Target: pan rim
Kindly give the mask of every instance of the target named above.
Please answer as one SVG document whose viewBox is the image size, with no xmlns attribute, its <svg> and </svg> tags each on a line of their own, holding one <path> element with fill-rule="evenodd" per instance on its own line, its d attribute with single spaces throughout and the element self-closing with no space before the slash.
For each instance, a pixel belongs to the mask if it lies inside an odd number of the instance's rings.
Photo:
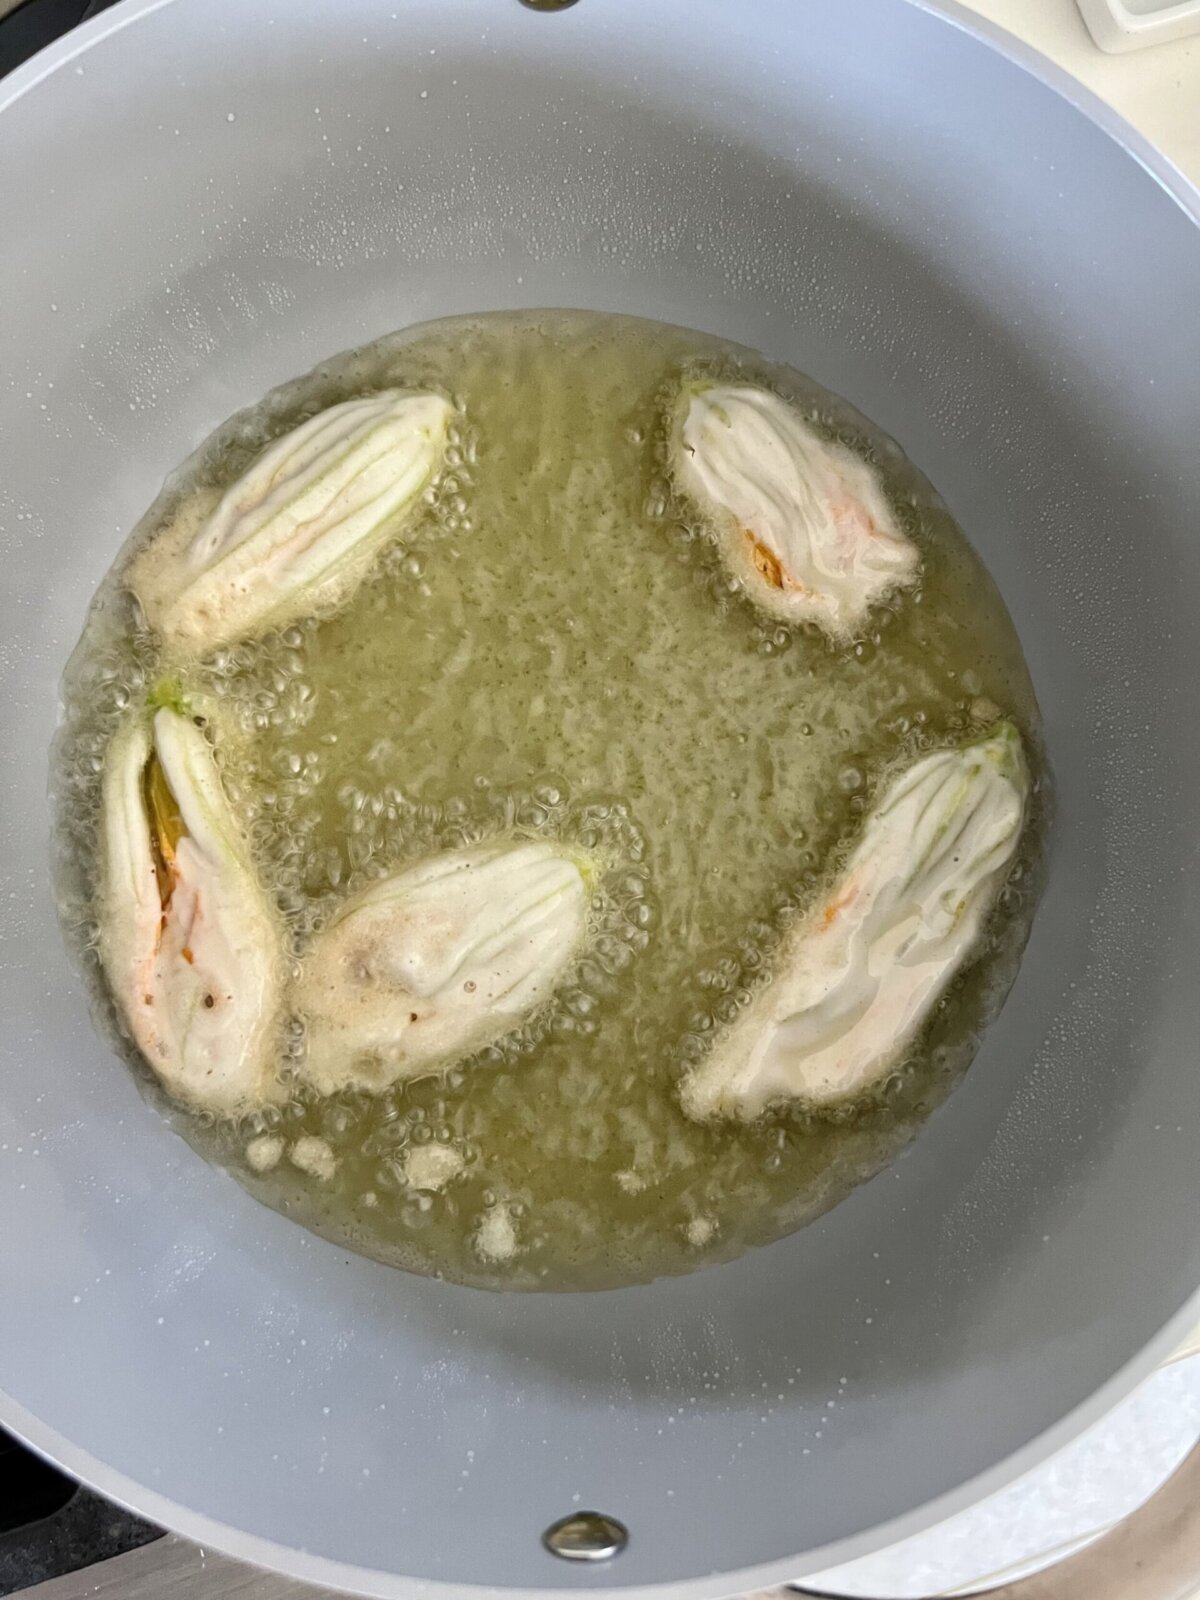
<svg viewBox="0 0 1200 1600">
<path fill-rule="evenodd" d="M 1157 1335 L 1085 1401 L 1002 1460 L 944 1494 L 871 1529 L 791 1557 L 752 1566 L 649 1585 L 606 1585 L 626 1600 L 661 1600 L 665 1595 L 686 1596 L 688 1600 L 718 1600 L 795 1583 L 894 1545 L 970 1508 L 1040 1465 L 1099 1421 L 1167 1359 L 1200 1319 L 1200 1292 L 1194 1292 Z M 348 1563 L 287 1546 L 192 1510 L 112 1468 L 38 1419 L 0 1388 L 0 1424 L 29 1447 L 111 1501 L 208 1550 L 326 1589 L 375 1600 L 405 1600 L 427 1592 L 443 1600 L 494 1600 L 498 1596 L 533 1595 L 539 1600 L 574 1600 L 580 1588 L 482 1585 L 409 1577 Z"/>
</svg>

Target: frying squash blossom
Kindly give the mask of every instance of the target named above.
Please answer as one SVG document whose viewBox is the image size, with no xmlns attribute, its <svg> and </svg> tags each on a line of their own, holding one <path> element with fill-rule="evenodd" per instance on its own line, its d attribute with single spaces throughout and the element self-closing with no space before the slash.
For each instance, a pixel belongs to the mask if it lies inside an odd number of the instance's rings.
<svg viewBox="0 0 1200 1600">
<path fill-rule="evenodd" d="M 959 967 L 973 952 L 1021 838 L 1029 779 L 1018 733 L 1007 723 L 977 742 L 924 756 L 892 780 L 866 819 L 858 843 L 828 892 L 785 939 L 769 978 L 681 1085 L 684 1110 L 693 1118 L 728 1117 L 751 1120 L 776 1103 L 795 1102 L 820 1108 L 868 1094 L 898 1062 Z"/>
<path fill-rule="evenodd" d="M 814 622 L 835 640 L 848 640 L 861 628 L 871 608 L 894 591 L 914 583 L 919 563 L 917 547 L 900 531 L 874 468 L 847 448 L 823 439 L 789 404 L 768 390 L 751 386 L 693 385 L 680 395 L 674 420 L 671 453 L 675 483 L 715 528 L 723 560 L 759 608 L 787 622 Z"/>
<path fill-rule="evenodd" d="M 398 531 L 440 469 L 454 408 L 438 394 L 418 391 L 388 390 L 328 408 L 272 443 L 227 491 L 190 541 L 180 548 L 176 530 L 167 528 L 133 563 L 128 580 L 150 623 L 176 655 L 198 654 L 345 602 L 362 581 L 380 550 Z"/>
<path fill-rule="evenodd" d="M 192 717 L 163 706 L 152 717 L 135 716 L 112 740 L 104 769 L 100 955 L 115 1001 L 143 1056 L 172 1095 L 196 1109 L 237 1117 L 283 1096 L 277 1080 L 285 974 L 283 926 L 275 905 L 259 884 L 243 834 L 226 797 L 208 739 Z"/>
<path fill-rule="evenodd" d="M 450 1065 L 520 1027 L 550 996 L 585 940 L 592 870 L 586 859 L 557 843 L 510 840 L 442 853 L 374 883 L 341 907 L 313 945 L 299 987 L 299 1007 L 307 1023 L 306 1077 L 323 1094 L 349 1086 L 381 1090 L 402 1079 Z"/>
</svg>

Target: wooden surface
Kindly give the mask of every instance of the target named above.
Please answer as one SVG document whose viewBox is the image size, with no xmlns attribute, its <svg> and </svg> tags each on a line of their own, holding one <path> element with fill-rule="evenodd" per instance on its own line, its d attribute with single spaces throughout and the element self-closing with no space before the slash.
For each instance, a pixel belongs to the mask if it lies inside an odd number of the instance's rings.
<svg viewBox="0 0 1200 1600">
<path fill-rule="evenodd" d="M 190 1542 L 168 1535 L 154 1543 L 75 1573 L 21 1591 L 19 1600 L 343 1600 L 333 1592 L 269 1573 L 215 1553 L 207 1553 Z"/>
</svg>

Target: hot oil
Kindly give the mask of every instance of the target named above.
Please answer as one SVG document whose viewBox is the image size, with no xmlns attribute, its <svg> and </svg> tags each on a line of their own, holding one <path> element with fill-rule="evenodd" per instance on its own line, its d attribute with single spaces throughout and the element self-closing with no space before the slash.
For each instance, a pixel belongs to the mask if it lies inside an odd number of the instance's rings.
<svg viewBox="0 0 1200 1600">
<path fill-rule="evenodd" d="M 790 1230 L 830 1206 L 889 1159 L 959 1077 L 1014 973 L 1032 912 L 1044 806 L 1039 802 L 986 949 L 946 996 L 913 1057 L 870 1106 L 835 1119 L 780 1112 L 751 1127 L 689 1122 L 677 1104 L 675 1082 L 768 964 L 782 929 L 814 893 L 891 763 L 980 729 L 1002 712 L 1021 727 L 1036 775 L 1041 762 L 1036 706 L 1015 632 L 990 578 L 928 485 L 889 441 L 808 380 L 719 340 L 654 324 L 587 313 L 459 318 L 390 338 L 328 364 L 222 428 L 172 482 L 133 539 L 138 547 L 170 521 L 196 521 L 266 440 L 323 406 L 385 384 L 435 386 L 462 407 L 443 479 L 355 599 L 338 614 L 215 653 L 184 685 L 209 719 L 229 790 L 245 818 L 257 858 L 289 921 L 294 956 L 345 896 L 382 871 L 436 849 L 510 832 L 584 840 L 606 863 L 589 951 L 547 1012 L 483 1056 L 381 1096 L 294 1094 L 286 1107 L 234 1128 L 173 1110 L 177 1127 L 206 1157 L 228 1165 L 260 1198 L 339 1242 L 404 1267 L 492 1287 L 593 1288 L 689 1270 Z M 904 525 L 923 550 L 921 586 L 874 611 L 867 631 L 847 647 L 761 617 L 723 573 L 710 538 L 670 490 L 662 419 L 682 375 L 767 383 L 879 466 Z M 86 945 L 95 922 L 89 895 L 102 752 L 124 705 L 142 698 L 162 665 L 119 586 L 120 567 L 101 596 L 66 679 L 67 718 L 59 749 L 63 913 Z M 410 1183 L 409 1156 L 437 1144 L 451 1153 L 413 1168 L 425 1188 Z"/>
</svg>

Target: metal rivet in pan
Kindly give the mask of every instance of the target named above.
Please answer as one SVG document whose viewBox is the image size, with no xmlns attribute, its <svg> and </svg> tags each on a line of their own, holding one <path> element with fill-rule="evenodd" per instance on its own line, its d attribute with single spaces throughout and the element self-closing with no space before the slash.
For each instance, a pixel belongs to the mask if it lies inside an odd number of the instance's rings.
<svg viewBox="0 0 1200 1600">
<path fill-rule="evenodd" d="M 521 0 L 522 4 L 537 11 L 548 12 L 561 11 L 576 3 L 576 0 Z"/>
<path fill-rule="evenodd" d="M 623 1524 L 608 1515 L 593 1511 L 580 1511 L 569 1515 L 552 1524 L 543 1535 L 543 1544 L 550 1553 L 565 1560 L 591 1562 L 608 1560 L 622 1551 L 628 1542 L 629 1534 Z"/>
</svg>

